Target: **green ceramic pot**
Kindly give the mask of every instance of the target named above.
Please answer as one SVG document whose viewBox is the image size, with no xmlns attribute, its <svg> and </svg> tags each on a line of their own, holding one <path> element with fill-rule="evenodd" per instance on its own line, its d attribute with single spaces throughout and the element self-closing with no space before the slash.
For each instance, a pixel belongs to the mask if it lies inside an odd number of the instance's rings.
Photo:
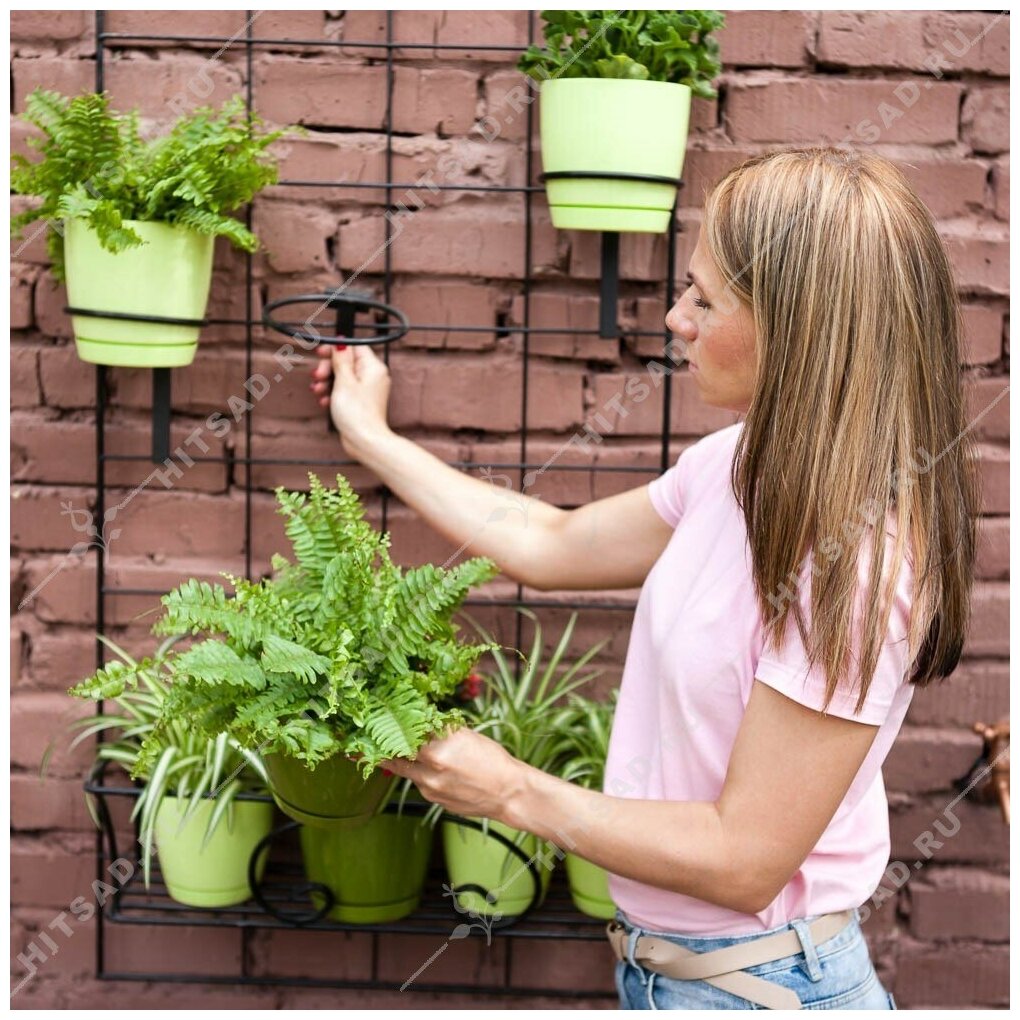
<svg viewBox="0 0 1020 1020">
<path fill-rule="evenodd" d="M 495 895 L 495 902 L 489 902 L 481 893 L 468 891 L 458 894 L 457 902 L 460 910 L 488 917 L 496 912 L 505 917 L 521 915 L 532 901 L 535 881 L 522 860 L 502 843 L 478 830 L 460 824 L 454 820 L 443 818 L 442 831 L 446 866 L 451 886 L 477 885 Z M 539 873 L 541 892 L 537 906 L 543 902 L 549 886 L 555 856 L 548 843 L 531 834 L 526 834 L 516 843 L 528 860 L 537 855 L 542 841 L 542 855 L 533 862 Z M 521 831 L 495 821 L 489 821 L 489 828 L 515 842 Z"/>
<path fill-rule="evenodd" d="M 398 815 L 387 812 L 377 815 L 356 828 L 334 831 L 302 825 L 300 835 L 306 876 L 309 880 L 327 885 L 333 893 L 335 905 L 328 914 L 331 919 L 348 923 L 383 923 L 403 918 L 419 907 L 431 855 L 433 829 L 417 815 Z M 321 896 L 313 895 L 313 900 L 321 901 Z"/>
<path fill-rule="evenodd" d="M 320 763 L 312 770 L 301 760 L 282 754 L 276 753 L 264 756 L 274 799 L 284 813 L 305 825 L 334 831 L 357 827 L 375 815 L 399 780 L 399 776 L 386 776 L 381 769 L 375 769 L 366 781 L 362 776 L 355 761 L 341 753 Z"/>
<path fill-rule="evenodd" d="M 114 254 L 101 247 L 94 231 L 83 220 L 67 220 L 64 239 L 68 305 L 84 309 L 188 319 L 204 318 L 212 275 L 214 237 L 164 223 L 127 220 L 122 222 L 141 236 L 146 243 Z M 200 328 L 78 315 L 71 318 L 79 357 L 86 362 L 107 365 L 150 368 L 186 366 L 194 360 Z"/>
<path fill-rule="evenodd" d="M 223 907 L 243 903 L 251 897 L 248 879 L 249 860 L 256 846 L 271 830 L 273 819 L 273 806 L 270 802 L 236 800 L 220 820 L 206 845 L 202 845 L 210 815 L 216 805 L 212 799 L 203 800 L 182 828 L 181 821 L 188 799 L 167 795 L 159 806 L 154 825 L 156 850 L 164 882 L 171 898 L 183 904 L 200 907 Z M 264 854 L 257 870 L 259 879 L 264 868 Z"/>
<path fill-rule="evenodd" d="M 605 869 L 573 854 L 567 853 L 564 858 L 573 902 L 580 912 L 599 919 L 610 920 L 615 916 L 616 906 L 610 897 L 608 885 L 608 874 Z"/>
<path fill-rule="evenodd" d="M 540 131 L 543 168 L 544 172 L 579 171 L 646 174 L 679 179 L 682 175 L 688 132 L 692 91 L 688 86 L 669 82 L 618 79 L 565 78 L 544 80 L 540 88 Z M 668 228 L 677 188 L 673 185 L 608 179 L 562 178 L 545 181 L 553 226 L 562 229 L 664 233 Z"/>
</svg>

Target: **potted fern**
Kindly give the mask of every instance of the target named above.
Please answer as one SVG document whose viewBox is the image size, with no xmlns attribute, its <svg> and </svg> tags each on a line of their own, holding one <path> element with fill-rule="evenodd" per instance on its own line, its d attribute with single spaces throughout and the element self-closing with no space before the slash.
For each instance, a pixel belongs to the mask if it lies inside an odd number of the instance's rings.
<svg viewBox="0 0 1020 1020">
<path fill-rule="evenodd" d="M 79 357 L 94 364 L 141 367 L 178 367 L 193 361 L 210 288 L 215 237 L 223 236 L 240 249 L 255 251 L 258 239 L 243 223 L 229 215 L 278 178 L 277 162 L 265 150 L 291 129 L 262 131 L 258 118 L 247 114 L 242 97 L 233 97 L 218 112 L 205 107 L 177 120 L 167 134 L 143 141 L 137 111 L 121 114 L 110 111 L 108 94 L 85 93 L 72 99 L 38 88 L 27 97 L 24 119 L 43 133 L 28 141 L 43 157 L 35 163 L 18 154 L 12 160 L 11 189 L 17 194 L 42 198 L 39 205 L 12 218 L 12 234 L 41 219 L 52 226 L 46 238 L 55 278 L 66 282 L 73 327 Z M 132 315 L 186 322 L 132 321 Z"/>
<path fill-rule="evenodd" d="M 252 581 L 226 575 L 235 590 L 229 595 L 222 586 L 189 580 L 162 598 L 164 612 L 153 628 L 156 633 L 201 635 L 203 639 L 168 661 L 174 681 L 162 714 L 166 726 L 183 719 L 205 735 L 221 732 L 263 756 L 275 801 L 287 815 L 309 825 L 339 830 L 360 825 L 377 813 L 398 781 L 377 766 L 391 757 L 413 757 L 424 742 L 465 721 L 464 712 L 449 701 L 487 646 L 461 642 L 451 618 L 471 589 L 499 573 L 493 561 L 479 556 L 447 570 L 428 564 L 404 571 L 389 558 L 390 535 L 374 530 L 348 480 L 338 474 L 336 489 L 327 489 L 312 473 L 309 493 L 275 490 L 296 562 L 274 555 L 275 577 Z"/>
<path fill-rule="evenodd" d="M 540 130 L 543 167 L 552 221 L 555 228 L 662 233 L 667 230 L 684 161 L 692 97 L 713 98 L 717 93 L 709 84 L 721 71 L 718 42 L 710 35 L 724 25 L 724 15 L 718 11 L 542 11 L 545 48 L 531 44 L 518 60 L 518 69 L 540 83 Z"/>
<path fill-rule="evenodd" d="M 500 743 L 513 756 L 541 770 L 556 774 L 561 767 L 563 731 L 572 716 L 562 699 L 600 674 L 600 670 L 578 675 L 609 639 L 599 642 L 571 664 L 563 661 L 578 617 L 573 612 L 548 662 L 542 663 L 544 649 L 542 629 L 535 614 L 522 606 L 517 609 L 534 624 L 533 646 L 517 678 L 498 645 L 478 624 L 473 624 L 489 645 L 496 670 L 490 675 L 482 674 L 482 683 L 476 697 L 467 706 L 468 721 L 473 728 Z M 481 828 L 467 827 L 455 817 L 442 817 L 442 834 L 446 865 L 452 887 L 473 886 L 487 890 L 489 895 L 467 890 L 457 894 L 459 909 L 490 915 L 516 916 L 525 912 L 533 901 L 534 881 L 516 854 L 488 834 L 494 829 L 535 862 L 540 881 L 539 904 L 545 899 L 551 877 L 552 846 L 544 840 L 495 820 L 472 818 Z"/>
<path fill-rule="evenodd" d="M 163 712 L 171 687 L 167 663 L 174 637 L 163 643 L 152 657 L 136 660 L 105 637 L 99 637 L 118 657 L 68 691 L 73 696 L 113 702 L 114 712 L 78 720 L 72 726 L 80 731 L 72 742 L 72 747 L 100 733 L 113 738 L 97 744 L 96 761 L 117 763 L 142 787 L 130 817 L 138 823 L 145 888 L 150 886 L 153 849 L 157 853 L 164 882 L 172 899 L 190 906 L 221 907 L 245 902 L 250 896 L 247 870 L 250 854 L 271 829 L 274 806 L 267 796 L 266 773 L 258 754 L 241 747 L 225 733 L 208 736 L 196 733 L 184 720 L 164 725 Z"/>
<path fill-rule="evenodd" d="M 558 717 L 563 735 L 557 747 L 560 763 L 558 777 L 591 790 L 602 792 L 613 717 L 620 692 L 614 688 L 607 699 L 598 701 L 575 694 L 569 695 L 567 710 Z M 605 869 L 572 853 L 565 854 L 565 864 L 573 902 L 579 911 L 590 916 L 610 921 L 615 915 L 616 907 L 609 894 L 608 875 Z"/>
</svg>

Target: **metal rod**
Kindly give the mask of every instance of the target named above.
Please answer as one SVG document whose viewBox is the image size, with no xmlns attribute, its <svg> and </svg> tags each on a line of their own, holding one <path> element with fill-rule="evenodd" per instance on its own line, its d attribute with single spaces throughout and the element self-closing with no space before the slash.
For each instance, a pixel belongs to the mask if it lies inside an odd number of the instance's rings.
<svg viewBox="0 0 1020 1020">
<path fill-rule="evenodd" d="M 616 338 L 618 334 L 617 322 L 618 318 L 619 270 L 619 233 L 614 231 L 603 231 L 601 245 L 601 262 L 599 335 L 603 338 Z"/>
<path fill-rule="evenodd" d="M 170 452 L 171 386 L 171 368 L 157 368 L 152 370 L 152 414 L 151 459 L 153 463 L 163 463 L 169 458 Z"/>
</svg>

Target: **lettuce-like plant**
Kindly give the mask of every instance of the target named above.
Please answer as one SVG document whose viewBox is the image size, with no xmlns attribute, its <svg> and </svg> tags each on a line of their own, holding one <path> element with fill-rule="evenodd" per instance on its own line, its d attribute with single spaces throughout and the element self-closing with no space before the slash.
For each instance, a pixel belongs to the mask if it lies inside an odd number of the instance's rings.
<svg viewBox="0 0 1020 1020">
<path fill-rule="evenodd" d="M 718 95 L 710 83 L 721 71 L 718 41 L 710 35 L 724 26 L 724 14 L 719 11 L 672 11 L 668 10 L 608 11 L 549 11 L 541 11 L 545 49 L 533 44 L 519 57 L 518 69 L 538 81 L 554 78 L 616 78 L 670 82 L 688 85 L 695 96 L 710 99 Z"/>
<path fill-rule="evenodd" d="M 153 628 L 156 633 L 201 635 L 205 638 L 168 660 L 174 681 L 163 712 L 164 727 L 185 720 L 203 734 L 227 733 L 242 745 L 264 754 L 282 752 L 312 766 L 341 752 L 356 758 L 365 777 L 385 758 L 414 756 L 422 743 L 466 721 L 455 694 L 481 655 L 493 646 L 460 642 L 452 616 L 471 589 L 499 573 L 494 561 L 478 556 L 447 570 L 429 564 L 404 571 L 389 558 L 389 533 L 378 533 L 366 520 L 356 493 L 341 474 L 336 489 L 327 489 L 311 474 L 309 494 L 275 490 L 296 561 L 274 556 L 275 577 L 254 582 L 225 574 L 235 591 L 191 579 L 162 598 L 164 612 Z M 98 697 L 117 697 L 135 676 L 114 663 L 80 686 Z"/>
</svg>

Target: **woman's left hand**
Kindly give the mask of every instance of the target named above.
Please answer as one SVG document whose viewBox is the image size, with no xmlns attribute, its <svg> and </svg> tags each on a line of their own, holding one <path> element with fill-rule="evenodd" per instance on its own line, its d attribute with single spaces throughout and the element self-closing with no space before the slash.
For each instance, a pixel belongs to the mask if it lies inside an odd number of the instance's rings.
<svg viewBox="0 0 1020 1020">
<path fill-rule="evenodd" d="M 415 759 L 397 758 L 381 762 L 382 767 L 413 781 L 425 799 L 461 816 L 478 816 L 505 822 L 505 813 L 512 799 L 524 784 L 527 766 L 507 752 L 499 743 L 467 727 L 462 727 L 440 738 L 435 738 L 420 748 Z"/>
</svg>

